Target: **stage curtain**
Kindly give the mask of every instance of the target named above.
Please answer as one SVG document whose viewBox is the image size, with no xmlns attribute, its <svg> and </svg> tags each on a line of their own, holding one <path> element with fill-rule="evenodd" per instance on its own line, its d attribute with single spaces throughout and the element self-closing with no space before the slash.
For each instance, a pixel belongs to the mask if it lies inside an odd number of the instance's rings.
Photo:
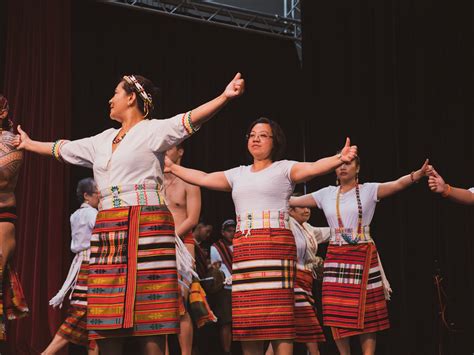
<svg viewBox="0 0 474 355">
<path fill-rule="evenodd" d="M 28 318 L 10 323 L 8 331 L 8 352 L 12 354 L 31 354 L 41 352 L 49 342 L 57 329 L 63 316 L 62 312 L 48 307 L 48 301 L 58 290 L 64 280 L 71 255 L 68 250 L 70 241 L 69 222 L 69 172 L 65 165 L 48 158 L 26 153 L 16 191 L 19 216 L 17 227 L 17 243 L 14 263 L 20 276 L 31 313 Z M 7 4 L 4 81 L 3 90 L 10 103 L 12 119 L 26 130 L 32 139 L 48 141 L 70 136 L 71 105 L 70 10 L 70 0 L 10 0 Z"/>
</svg>

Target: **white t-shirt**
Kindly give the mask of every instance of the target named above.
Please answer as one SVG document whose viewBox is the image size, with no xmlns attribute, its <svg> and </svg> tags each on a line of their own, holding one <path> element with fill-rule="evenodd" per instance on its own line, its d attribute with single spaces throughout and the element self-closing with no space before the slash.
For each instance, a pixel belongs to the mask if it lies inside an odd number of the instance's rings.
<svg viewBox="0 0 474 355">
<path fill-rule="evenodd" d="M 474 187 L 472 188 L 470 188 L 469 191 L 473 193 L 474 193 Z"/>
<path fill-rule="evenodd" d="M 329 186 L 312 193 L 312 195 L 318 207 L 323 210 L 330 228 L 339 228 L 336 211 L 336 198 L 339 187 Z M 344 227 L 356 229 L 358 226 L 358 207 L 355 188 L 340 194 L 340 204 L 339 208 Z M 359 186 L 363 214 L 362 216 L 362 226 L 369 226 L 373 217 L 378 199 L 377 194 L 379 183 L 364 183 Z"/>
<path fill-rule="evenodd" d="M 94 173 L 94 179 L 100 191 L 114 185 L 151 184 L 163 184 L 163 170 L 165 151 L 181 142 L 189 136 L 182 122 L 182 113 L 169 119 L 154 119 L 141 121 L 131 128 L 112 154 L 112 142 L 120 130 L 112 128 L 92 137 L 67 142 L 60 148 L 60 154 L 63 160 L 71 164 L 92 168 Z"/>
<path fill-rule="evenodd" d="M 72 239 L 71 244 L 71 250 L 73 253 L 77 253 L 83 250 L 90 248 L 90 241 L 93 229 L 95 224 L 98 211 L 87 203 L 83 203 L 80 208 L 73 213 L 70 218 Z"/>
<path fill-rule="evenodd" d="M 265 211 L 269 210 L 276 211 L 288 211 L 289 205 L 289 199 L 294 189 L 295 184 L 291 180 L 290 176 L 292 167 L 297 161 L 282 160 L 274 162 L 268 167 L 260 171 L 256 172 L 251 171 L 252 165 L 237 167 L 224 172 L 229 184 L 232 189 L 232 196 L 237 215 L 253 211 Z"/>
<path fill-rule="evenodd" d="M 232 274 L 231 275 L 231 270 L 228 270 L 227 266 L 222 262 L 222 259 L 216 247 L 212 246 L 211 246 L 210 250 L 210 254 L 211 264 L 216 263 L 214 262 L 219 262 L 221 263 L 220 270 L 224 273 L 225 277 L 226 278 L 230 278 Z M 231 285 L 225 285 L 224 288 L 229 289 L 231 289 Z M 233 252 L 233 245 L 229 246 L 231 252 Z"/>
</svg>

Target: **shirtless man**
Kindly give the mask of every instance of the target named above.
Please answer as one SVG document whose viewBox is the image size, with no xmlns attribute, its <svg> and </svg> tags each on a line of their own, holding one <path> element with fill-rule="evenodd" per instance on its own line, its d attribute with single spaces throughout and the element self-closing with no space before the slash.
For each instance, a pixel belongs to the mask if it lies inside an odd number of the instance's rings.
<svg viewBox="0 0 474 355">
<path fill-rule="evenodd" d="M 165 173 L 164 188 L 168 207 L 174 218 L 176 234 L 181 238 L 189 252 L 194 258 L 195 254 L 194 249 L 194 238 L 192 232 L 193 228 L 197 225 L 199 218 L 201 206 L 201 197 L 200 188 L 196 186 L 188 184 L 179 178 L 169 173 Z M 178 337 L 182 355 L 191 355 L 192 351 L 193 331 L 193 324 L 188 311 L 181 316 L 180 325 L 181 331 Z M 180 165 L 184 150 L 181 144 L 168 150 L 166 154 L 174 163 Z M 189 295 L 185 293 L 185 303 Z"/>
<path fill-rule="evenodd" d="M 9 110 L 8 100 L 0 93 L 0 340 L 4 340 L 5 336 L 4 311 L 7 312 L 9 308 L 16 307 L 19 313 L 15 318 L 23 317 L 28 311 L 17 276 L 8 264 L 15 248 L 15 223 L 17 218 L 16 209 L 16 201 L 14 192 L 23 158 L 23 152 L 18 150 L 13 146 L 12 141 L 15 136 L 12 132 L 13 125 L 12 121 L 8 118 Z M 5 304 L 3 292 L 12 292 L 18 291 L 17 295 L 19 302 L 14 304 Z M 3 281 L 7 282 L 8 278 L 17 285 L 18 289 L 15 286 L 9 289 L 3 287 Z"/>
</svg>

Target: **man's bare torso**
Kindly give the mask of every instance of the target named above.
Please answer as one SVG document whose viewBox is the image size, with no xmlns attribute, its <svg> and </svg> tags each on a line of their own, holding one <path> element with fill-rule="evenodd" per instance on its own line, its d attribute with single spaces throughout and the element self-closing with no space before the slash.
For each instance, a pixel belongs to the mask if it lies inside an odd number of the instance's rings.
<svg viewBox="0 0 474 355">
<path fill-rule="evenodd" d="M 0 207 L 6 207 L 15 206 L 16 202 L 14 192 L 17 183 L 19 172 L 23 159 L 23 152 L 18 150 L 13 146 L 12 141 L 15 136 L 13 133 L 6 131 L 1 131 L 0 134 Z"/>
<path fill-rule="evenodd" d="M 164 173 L 164 186 L 165 194 L 168 207 L 173 216 L 176 227 L 179 227 L 182 222 L 187 218 L 186 193 L 186 188 L 188 184 L 179 178 L 169 173 Z"/>
</svg>

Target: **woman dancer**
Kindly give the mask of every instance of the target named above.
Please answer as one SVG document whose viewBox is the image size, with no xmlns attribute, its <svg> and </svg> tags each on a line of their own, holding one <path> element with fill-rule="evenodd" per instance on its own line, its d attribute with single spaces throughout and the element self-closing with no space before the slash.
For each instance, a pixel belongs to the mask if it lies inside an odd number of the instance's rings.
<svg viewBox="0 0 474 355">
<path fill-rule="evenodd" d="M 87 347 L 89 347 L 88 335 L 86 327 L 87 287 L 87 280 L 90 250 L 90 242 L 91 236 L 96 220 L 99 201 L 99 196 L 97 186 L 92 178 L 86 178 L 79 181 L 76 191 L 77 198 L 81 204 L 80 208 L 73 213 L 70 218 L 72 239 L 71 244 L 71 251 L 76 254 L 71 265 L 67 278 L 59 292 L 50 300 L 50 304 L 54 307 L 61 307 L 65 296 L 71 289 L 70 304 L 66 319 L 60 327 L 55 336 L 43 353 L 44 354 L 55 354 L 70 342 Z M 99 354 L 97 345 L 89 350 L 89 355 Z"/>
<path fill-rule="evenodd" d="M 342 153 L 311 163 L 302 163 L 280 159 L 284 151 L 285 141 L 284 133 L 277 123 L 264 117 L 251 123 L 247 133 L 247 148 L 253 159 L 253 164 L 210 174 L 176 165 L 170 159 L 166 160 L 166 170 L 188 182 L 206 188 L 223 191 L 231 191 L 237 215 L 237 232 L 234 238 L 234 244 L 232 293 L 233 339 L 242 341 L 244 354 L 263 354 L 264 340 L 270 340 L 276 354 L 291 354 L 295 335 L 294 300 L 294 284 L 296 260 L 296 250 L 294 238 L 289 228 L 288 201 L 296 183 L 302 182 L 333 170 L 344 162 L 350 162 L 356 155 L 357 147 L 351 147 L 348 138 Z"/>
<path fill-rule="evenodd" d="M 330 326 L 339 351 L 343 355 L 350 354 L 349 336 L 359 335 L 364 354 L 374 354 L 376 346 L 376 332 L 389 328 L 389 322 L 386 301 L 389 297 L 390 287 L 385 277 L 376 248 L 370 233 L 370 224 L 378 201 L 403 190 L 427 175 L 428 167 L 428 160 L 423 164 L 422 168 L 391 182 L 358 184 L 358 174 L 361 168 L 358 156 L 353 162 L 339 166 L 336 170 L 338 186 L 329 186 L 313 193 L 291 199 L 289 205 L 303 207 L 318 207 L 323 210 L 331 230 L 330 244 L 327 253 L 324 266 L 323 291 L 322 301 L 323 305 L 323 319 L 324 325 Z"/>
<path fill-rule="evenodd" d="M 110 101 L 110 117 L 122 124 L 120 129 L 109 129 L 93 137 L 72 141 L 61 140 L 51 143 L 34 141 L 19 127 L 18 148 L 55 157 L 68 163 L 92 168 L 100 193 L 101 206 L 91 240 L 91 250 L 88 280 L 87 313 L 87 326 L 90 340 L 97 340 L 102 354 L 120 354 L 122 350 L 121 339 L 130 336 L 138 336 L 145 353 L 162 354 L 164 347 L 164 335 L 179 333 L 178 294 L 173 219 L 165 203 L 162 193 L 163 174 L 162 165 L 166 150 L 187 138 L 232 99 L 241 95 L 244 89 L 244 82 L 239 72 L 220 96 L 193 110 L 166 120 L 151 119 L 156 101 L 156 89 L 151 81 L 141 76 L 127 75 L 119 82 Z"/>
<path fill-rule="evenodd" d="M 307 223 L 311 215 L 311 210 L 306 207 L 290 207 L 289 211 L 290 217 L 290 226 L 295 238 L 297 253 L 297 265 L 295 285 L 295 307 L 296 329 L 296 342 L 305 343 L 307 347 L 308 351 L 311 355 L 319 355 L 318 342 L 325 342 L 325 337 L 316 313 L 315 302 L 312 294 L 313 280 L 317 275 L 318 270 L 322 267 L 323 262 L 321 258 L 316 256 L 319 243 L 327 242 L 330 235 L 330 229 L 314 227 Z"/>
</svg>

